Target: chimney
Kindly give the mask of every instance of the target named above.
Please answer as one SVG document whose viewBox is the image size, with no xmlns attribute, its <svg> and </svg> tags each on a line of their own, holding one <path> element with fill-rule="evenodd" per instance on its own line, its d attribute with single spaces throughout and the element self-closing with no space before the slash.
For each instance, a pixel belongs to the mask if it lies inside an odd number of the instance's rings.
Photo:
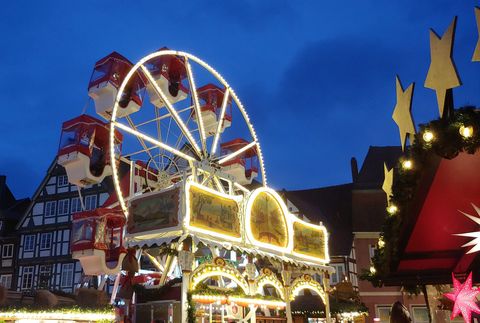
<svg viewBox="0 0 480 323">
<path fill-rule="evenodd" d="M 352 181 L 355 182 L 357 181 L 358 175 L 358 165 L 357 161 L 355 157 L 352 157 L 351 160 L 351 167 Z"/>
</svg>

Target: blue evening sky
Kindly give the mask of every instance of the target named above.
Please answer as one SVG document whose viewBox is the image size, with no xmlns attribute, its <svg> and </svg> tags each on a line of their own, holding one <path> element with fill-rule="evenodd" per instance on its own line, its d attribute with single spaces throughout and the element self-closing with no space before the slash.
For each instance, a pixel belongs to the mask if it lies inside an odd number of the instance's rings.
<svg viewBox="0 0 480 323">
<path fill-rule="evenodd" d="M 87 86 L 93 65 L 98 59 L 115 50 L 134 61 L 163 46 L 192 53 L 208 62 L 224 75 L 246 106 L 260 138 L 270 184 L 275 188 L 300 189 L 344 183 L 350 181 L 350 158 L 355 155 L 361 163 L 370 145 L 399 145 L 399 135 L 391 116 L 395 101 L 395 73 L 399 74 L 405 86 L 416 81 L 413 108 L 416 124 L 438 117 L 434 92 L 423 87 L 429 64 L 429 27 L 442 34 L 455 15 L 459 15 L 454 52 L 455 61 L 464 85 L 454 91 L 456 105 L 480 104 L 480 64 L 470 62 L 477 39 L 474 8 L 478 1 L 431 0 L 359 1 L 252 1 L 5 1 L 0 12 L 0 63 L 0 91 L 2 116 L 0 120 L 0 174 L 6 174 L 8 183 L 17 197 L 31 196 L 57 152 L 61 122 L 80 114 L 87 100 Z"/>
</svg>

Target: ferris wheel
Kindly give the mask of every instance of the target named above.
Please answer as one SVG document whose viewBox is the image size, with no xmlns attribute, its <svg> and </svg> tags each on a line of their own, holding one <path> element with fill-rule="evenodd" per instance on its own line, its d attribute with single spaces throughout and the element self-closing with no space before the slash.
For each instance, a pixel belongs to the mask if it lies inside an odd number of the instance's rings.
<svg viewBox="0 0 480 323">
<path fill-rule="evenodd" d="M 143 58 L 122 75 L 122 70 L 111 65 L 119 61 L 117 56 L 98 63 L 95 69 L 103 78 L 108 64 L 108 72 L 113 80 L 123 78 L 123 82 L 117 82 L 116 94 L 113 106 L 101 102 L 105 95 L 99 96 L 98 92 L 105 91 L 104 87 L 91 87 L 89 93 L 95 100 L 97 113 L 109 119 L 110 125 L 110 163 L 118 200 L 125 214 L 128 214 L 127 202 L 129 198 L 154 191 L 159 191 L 187 178 L 222 193 L 237 194 L 249 193 L 248 186 L 254 181 L 261 185 L 266 185 L 266 177 L 260 143 L 247 113 L 235 92 L 220 74 L 201 59 L 184 52 L 162 49 Z M 135 183 L 131 183 L 128 190 L 122 182 L 122 163 L 118 160 L 131 164 L 130 172 L 136 175 Z M 121 143 L 117 140 L 120 132 L 123 139 Z"/>
</svg>

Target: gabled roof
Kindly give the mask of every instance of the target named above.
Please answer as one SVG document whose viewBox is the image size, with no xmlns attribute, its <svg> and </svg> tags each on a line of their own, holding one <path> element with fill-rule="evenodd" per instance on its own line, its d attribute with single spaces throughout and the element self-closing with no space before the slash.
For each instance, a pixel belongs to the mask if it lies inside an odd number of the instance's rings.
<svg viewBox="0 0 480 323">
<path fill-rule="evenodd" d="M 0 219 L 4 222 L 6 231 L 2 234 L 6 234 L 11 231 L 12 231 L 17 223 L 21 218 L 25 210 L 28 206 L 31 201 L 27 198 L 17 200 L 9 188 L 6 183 L 6 176 L 1 175 L 0 178 Z"/>
<path fill-rule="evenodd" d="M 385 146 L 381 147 L 375 146 L 370 146 L 359 173 L 354 178 L 354 184 L 352 222 L 354 232 L 381 232 L 385 217 L 385 209 L 387 205 L 386 195 L 381 188 L 384 180 L 384 162 L 389 169 L 395 166 L 402 153 L 401 146 Z"/>
<path fill-rule="evenodd" d="M 372 189 L 376 188 L 381 189 L 384 178 L 384 162 L 389 169 L 395 166 L 396 163 L 402 154 L 401 146 L 370 146 L 357 178 L 355 180 L 355 189 Z"/>
<path fill-rule="evenodd" d="M 4 175 L 0 175 L 0 210 L 8 209 L 9 208 L 16 203 L 16 200 L 13 194 L 9 188 L 6 183 L 6 176 Z"/>
<path fill-rule="evenodd" d="M 352 184 L 345 184 L 341 185 L 312 189 L 288 191 L 279 192 L 289 200 L 298 208 L 300 213 L 310 220 L 313 223 L 317 223 L 322 222 L 326 227 L 329 233 L 329 249 L 331 255 L 342 256 L 349 256 L 353 240 L 351 216 L 352 212 L 352 197 L 351 193 L 352 189 Z"/>
<path fill-rule="evenodd" d="M 52 172 L 57 164 L 57 158 L 55 157 L 48 169 L 45 176 L 40 184 L 37 188 L 30 202 L 30 203 L 23 214 L 22 218 L 18 222 L 16 226 L 17 231 L 21 226 L 22 224 L 25 220 L 28 215 L 28 214 L 33 207 L 38 197 L 41 193 L 43 188 L 46 184 L 48 181 L 50 177 Z"/>
</svg>

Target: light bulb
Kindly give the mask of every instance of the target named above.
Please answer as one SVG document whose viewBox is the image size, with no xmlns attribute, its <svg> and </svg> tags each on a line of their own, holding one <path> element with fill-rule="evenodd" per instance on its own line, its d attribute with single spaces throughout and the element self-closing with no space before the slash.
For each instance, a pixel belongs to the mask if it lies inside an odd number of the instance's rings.
<svg viewBox="0 0 480 323">
<path fill-rule="evenodd" d="M 469 138 L 473 136 L 473 127 L 471 126 L 464 126 L 462 125 L 459 129 L 459 133 L 465 138 Z"/>
<path fill-rule="evenodd" d="M 378 241 L 378 246 L 379 248 L 383 248 L 385 245 L 385 243 L 383 239 L 384 238 L 380 238 Z"/>
<path fill-rule="evenodd" d="M 413 169 L 412 168 L 413 164 L 411 160 L 404 160 L 402 163 L 402 167 L 407 170 Z"/>
<path fill-rule="evenodd" d="M 391 205 L 387 208 L 388 213 L 392 215 L 396 213 L 398 210 L 398 208 L 394 205 L 393 204 Z"/>
<path fill-rule="evenodd" d="M 428 143 L 432 141 L 434 139 L 434 135 L 431 131 L 427 130 L 426 130 L 423 135 L 423 140 Z"/>
</svg>

